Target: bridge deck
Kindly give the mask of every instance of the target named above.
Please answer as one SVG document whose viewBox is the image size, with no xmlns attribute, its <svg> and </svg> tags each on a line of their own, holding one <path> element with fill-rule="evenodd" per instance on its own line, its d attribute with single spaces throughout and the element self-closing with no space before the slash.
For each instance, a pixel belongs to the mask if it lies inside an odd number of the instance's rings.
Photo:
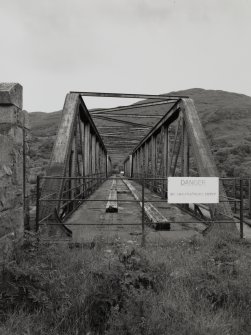
<svg viewBox="0 0 251 335">
<path fill-rule="evenodd" d="M 117 183 L 118 212 L 112 213 L 106 212 L 106 204 L 109 197 L 110 189 L 112 185 L 112 180 L 110 179 L 104 182 L 91 196 L 88 200 L 107 199 L 104 201 L 88 201 L 81 205 L 77 211 L 67 220 L 66 225 L 73 231 L 73 242 L 85 243 L 89 243 L 96 239 L 101 239 L 108 243 L 114 241 L 115 238 L 125 241 L 131 240 L 140 243 L 142 234 L 141 223 L 142 214 L 140 205 L 135 200 L 132 194 L 122 180 L 118 178 Z M 168 221 L 181 221 L 185 223 L 176 223 L 171 224 L 170 231 L 156 231 L 147 225 L 145 226 L 146 241 L 152 243 L 165 244 L 165 241 L 187 238 L 205 229 L 203 224 L 182 211 L 176 207 L 165 202 L 159 203 L 154 202 L 154 206 L 166 217 Z M 162 200 L 160 197 L 146 189 L 145 196 L 146 201 Z M 140 192 L 142 187 L 135 182 L 130 181 L 133 186 Z M 188 221 L 197 221 L 194 223 L 186 223 Z M 139 225 L 130 225 L 136 223 Z"/>
</svg>

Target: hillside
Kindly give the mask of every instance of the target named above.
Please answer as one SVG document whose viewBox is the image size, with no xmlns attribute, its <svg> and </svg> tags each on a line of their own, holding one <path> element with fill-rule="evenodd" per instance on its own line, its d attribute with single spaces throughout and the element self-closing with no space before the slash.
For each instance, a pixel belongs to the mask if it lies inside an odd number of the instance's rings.
<svg viewBox="0 0 251 335">
<path fill-rule="evenodd" d="M 187 90 L 175 92 L 169 94 L 186 95 L 193 99 L 200 116 L 218 166 L 222 176 L 226 175 L 230 176 L 251 175 L 251 97 L 245 95 L 221 91 L 194 88 Z M 32 135 L 31 146 L 31 155 L 33 163 L 33 174 L 41 173 L 41 166 L 45 167 L 48 161 L 56 134 L 60 119 L 61 111 L 50 113 L 34 112 L 29 114 L 30 118 Z M 116 136 L 114 139 L 105 137 L 105 132 L 110 132 L 114 129 L 116 133 L 119 129 L 122 138 L 134 138 L 136 142 L 148 132 L 146 131 L 139 133 L 134 131 L 131 126 L 98 118 L 94 118 L 95 122 L 99 130 L 103 136 L 104 141 L 111 153 L 111 156 L 116 163 L 122 162 L 122 158 L 127 156 L 135 145 L 134 143 L 122 152 L 116 146 Z M 165 106 L 156 106 L 154 107 L 130 109 L 125 116 L 125 111 L 114 112 L 110 113 L 106 112 L 102 115 L 108 117 L 112 117 L 143 124 L 153 125 L 165 114 L 167 110 Z M 146 113 L 151 118 L 144 119 Z"/>
</svg>

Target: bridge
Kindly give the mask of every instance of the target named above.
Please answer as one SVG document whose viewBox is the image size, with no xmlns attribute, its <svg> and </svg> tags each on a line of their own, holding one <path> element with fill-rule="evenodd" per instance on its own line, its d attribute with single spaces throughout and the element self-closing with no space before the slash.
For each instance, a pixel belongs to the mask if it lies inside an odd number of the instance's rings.
<svg viewBox="0 0 251 335">
<path fill-rule="evenodd" d="M 28 114 L 22 110 L 22 86 L 18 84 L 1 83 L 0 88 L 0 150 L 1 154 L 0 167 L 1 210 L 0 219 L 1 236 L 10 235 L 22 237 L 22 230 L 30 228 L 40 232 L 46 239 L 64 239 L 81 243 L 88 240 L 91 244 L 96 235 L 109 238 L 118 236 L 129 239 L 133 236 L 140 236 L 141 242 L 145 240 L 156 240 L 156 235 L 163 241 L 173 238 L 184 238 L 198 232 L 212 234 L 220 231 L 238 234 L 243 237 L 245 233 L 251 234 L 245 223 L 250 225 L 251 211 L 251 178 L 219 178 L 219 203 L 205 204 L 196 203 L 172 204 L 168 202 L 168 177 L 220 177 L 205 133 L 193 102 L 189 97 L 183 96 L 85 92 L 70 92 L 66 96 L 58 131 L 45 176 L 37 176 L 35 214 L 29 213 L 28 174 L 26 164 L 27 147 L 26 141 L 29 130 Z M 112 108 L 88 110 L 84 97 L 138 99 L 134 104 Z"/>
<path fill-rule="evenodd" d="M 237 224 L 232 208 L 233 199 L 227 195 L 225 187 L 232 178 L 219 178 L 219 204 L 168 204 L 168 177 L 185 176 L 220 177 L 208 142 L 193 101 L 188 97 L 164 95 L 129 94 L 85 92 L 70 92 L 66 97 L 58 131 L 45 177 L 37 177 L 36 229 L 47 233 L 49 237 L 57 236 L 70 237 L 75 241 L 91 240 L 98 234 L 109 237 L 112 233 L 125 235 L 128 239 L 132 233 L 144 235 L 147 229 L 149 235 L 153 230 L 162 231 L 162 237 L 178 236 L 188 230 L 192 233 L 196 230 L 209 233 L 217 233 L 221 230 L 237 234 Z M 126 98 L 141 99 L 136 104 L 104 109 L 88 110 L 84 100 L 85 96 L 94 97 Z M 243 238 L 243 202 L 240 201 L 240 234 Z M 152 113 L 156 107 L 161 108 L 162 116 Z M 243 181 L 240 179 L 240 188 L 243 193 Z M 143 116 L 145 122 L 140 122 Z M 137 114 L 139 108 L 141 113 Z"/>
</svg>

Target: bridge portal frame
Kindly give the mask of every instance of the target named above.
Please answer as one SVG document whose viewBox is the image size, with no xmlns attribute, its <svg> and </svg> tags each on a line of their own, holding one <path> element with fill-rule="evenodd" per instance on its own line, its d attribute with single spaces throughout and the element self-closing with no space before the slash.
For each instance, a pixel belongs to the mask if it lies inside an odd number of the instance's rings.
<svg viewBox="0 0 251 335">
<path fill-rule="evenodd" d="M 67 162 L 72 162 L 69 164 L 71 172 L 68 176 L 76 174 L 76 153 L 74 156 L 74 150 L 69 150 L 69 143 L 71 143 L 72 148 L 76 147 L 76 139 L 72 138 L 72 131 L 77 109 L 82 108 L 87 117 L 89 126 L 79 131 L 92 135 L 85 135 L 84 139 L 85 151 L 83 158 L 83 174 L 88 175 L 87 171 L 95 174 L 97 165 L 97 153 L 104 151 L 106 159 L 106 177 L 111 169 L 111 161 L 107 157 L 107 153 L 101 138 L 83 101 L 81 96 L 102 97 L 147 99 L 152 99 L 153 103 L 167 102 L 174 103 L 161 120 L 156 124 L 139 144 L 135 148 L 132 153 L 124 163 L 124 169 L 126 174 L 130 177 L 142 177 L 151 175 L 156 176 L 156 170 L 161 168 L 163 177 L 174 176 L 178 169 L 183 176 L 189 176 L 191 170 L 190 163 L 191 151 L 199 176 L 219 176 L 206 136 L 201 124 L 196 110 L 193 101 L 187 97 L 163 95 L 130 94 L 118 93 L 79 92 L 73 91 L 67 95 L 63 112 L 60 129 L 54 147 L 50 166 L 48 170 L 50 173 L 61 169 L 61 176 L 65 174 Z M 226 217 L 232 221 L 231 230 L 236 231 L 231 208 L 227 200 L 221 204 L 210 204 L 209 209 L 212 220 L 225 220 Z M 170 140 L 170 125 L 177 120 L 174 140 L 171 146 Z M 227 199 L 223 185 L 220 182 L 220 196 Z M 154 178 L 149 186 L 153 190 L 157 190 L 158 186 Z M 199 206 L 194 206 L 194 210 L 201 215 L 202 212 Z M 162 194 L 166 197 L 165 181 L 163 181 Z M 62 184 L 57 191 L 60 199 L 60 192 L 62 192 Z M 73 156 L 70 161 L 68 153 L 73 151 Z M 80 120 L 83 116 L 83 112 L 78 114 Z M 65 132 L 67 135 L 64 142 L 62 139 Z M 91 153 L 88 159 L 87 146 Z M 162 156 L 161 162 L 159 162 L 159 156 L 160 152 Z M 101 144 L 97 150 L 97 142 Z M 225 230 L 224 224 L 220 226 Z M 181 168 L 177 168 L 179 164 Z"/>
</svg>

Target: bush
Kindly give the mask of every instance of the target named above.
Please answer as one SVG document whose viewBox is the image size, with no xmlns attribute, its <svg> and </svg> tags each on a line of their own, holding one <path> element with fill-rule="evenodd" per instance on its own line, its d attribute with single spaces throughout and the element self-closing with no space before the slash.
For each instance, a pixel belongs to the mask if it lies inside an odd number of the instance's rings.
<svg viewBox="0 0 251 335">
<path fill-rule="evenodd" d="M 191 334 L 195 335 L 250 334 L 251 327 L 249 313 L 251 307 L 250 258 L 250 244 L 242 242 L 231 236 L 227 236 L 210 239 L 194 239 L 170 243 L 165 248 L 149 246 L 146 250 L 114 242 L 108 253 L 105 246 L 100 242 L 92 250 L 70 250 L 65 246 L 46 246 L 39 243 L 38 237 L 34 236 L 28 240 L 12 261 L 3 268 L 0 280 L 1 298 L 0 314 L 1 318 L 0 334 L 68 334 L 112 334 L 180 335 Z"/>
</svg>

